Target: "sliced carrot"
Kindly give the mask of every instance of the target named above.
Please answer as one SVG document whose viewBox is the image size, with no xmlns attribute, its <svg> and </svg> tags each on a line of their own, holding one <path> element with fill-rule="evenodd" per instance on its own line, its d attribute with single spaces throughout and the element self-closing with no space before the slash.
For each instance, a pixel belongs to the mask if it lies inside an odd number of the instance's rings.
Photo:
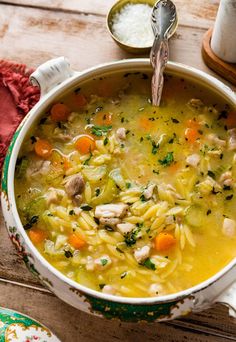
<svg viewBox="0 0 236 342">
<path fill-rule="evenodd" d="M 74 233 L 73 233 L 69 235 L 68 242 L 73 248 L 78 249 L 83 248 L 86 244 L 86 243 L 81 237 Z"/>
<path fill-rule="evenodd" d="M 229 112 L 225 121 L 227 128 L 232 128 L 236 127 L 236 111 L 232 111 L 230 112 Z"/>
<path fill-rule="evenodd" d="M 66 105 L 62 103 L 58 103 L 53 105 L 50 111 L 51 115 L 51 119 L 56 122 L 62 121 L 66 121 L 71 112 L 70 108 Z"/>
<path fill-rule="evenodd" d="M 105 126 L 107 125 L 108 126 L 112 124 L 112 113 L 110 113 L 98 112 L 95 117 L 94 120 L 94 121 L 97 125 L 101 125 L 101 126 L 105 125 Z"/>
<path fill-rule="evenodd" d="M 185 131 L 185 137 L 188 142 L 192 144 L 196 142 L 196 141 L 200 136 L 199 132 L 196 129 L 192 128 L 187 128 Z"/>
<path fill-rule="evenodd" d="M 38 228 L 32 228 L 30 229 L 28 234 L 31 240 L 34 244 L 39 244 L 43 242 L 46 238 L 47 237 L 47 233 L 43 230 Z"/>
<path fill-rule="evenodd" d="M 76 149 L 82 154 L 87 154 L 95 149 L 95 141 L 92 136 L 86 135 L 83 135 L 79 136 L 75 144 Z"/>
<path fill-rule="evenodd" d="M 42 139 L 38 139 L 34 145 L 34 148 L 37 155 L 45 159 L 49 158 L 51 156 L 52 152 L 52 145 L 46 140 Z"/>
<path fill-rule="evenodd" d="M 152 124 L 152 123 L 148 118 L 144 116 L 145 117 L 141 117 L 139 120 L 139 124 L 140 128 L 141 128 L 146 131 L 149 132 L 151 129 L 153 125 Z"/>
<path fill-rule="evenodd" d="M 169 249 L 175 245 L 176 243 L 176 239 L 171 234 L 167 233 L 161 233 L 156 236 L 154 241 L 155 245 L 155 249 L 158 251 L 164 251 Z"/>
</svg>

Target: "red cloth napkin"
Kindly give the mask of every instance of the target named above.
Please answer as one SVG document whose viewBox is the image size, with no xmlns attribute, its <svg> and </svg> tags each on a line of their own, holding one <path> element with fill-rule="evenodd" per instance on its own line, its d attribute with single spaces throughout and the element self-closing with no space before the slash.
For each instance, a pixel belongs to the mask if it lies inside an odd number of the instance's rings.
<svg viewBox="0 0 236 342">
<path fill-rule="evenodd" d="M 4 60 L 0 60 L 0 173 L 2 168 L 3 162 L 11 139 L 16 129 L 24 117 L 32 107 L 36 104 L 39 99 L 39 89 L 30 85 L 29 80 L 29 76 L 35 70 L 26 68 L 26 65 Z"/>
</svg>

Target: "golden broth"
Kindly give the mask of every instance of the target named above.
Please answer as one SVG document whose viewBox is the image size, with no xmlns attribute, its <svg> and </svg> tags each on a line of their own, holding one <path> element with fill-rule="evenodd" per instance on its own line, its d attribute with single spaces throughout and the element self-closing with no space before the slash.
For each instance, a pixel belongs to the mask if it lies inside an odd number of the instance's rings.
<svg viewBox="0 0 236 342">
<path fill-rule="evenodd" d="M 236 215 L 235 178 L 236 174 L 234 136 L 235 112 L 220 98 L 206 88 L 197 86 L 189 81 L 171 76 L 166 77 L 161 107 L 152 107 L 150 97 L 150 75 L 138 72 L 100 78 L 86 83 L 59 101 L 62 105 L 50 108 L 24 141 L 16 167 L 15 188 L 18 209 L 22 222 L 32 241 L 46 259 L 65 275 L 81 284 L 96 290 L 116 295 L 135 297 L 157 296 L 176 292 L 194 286 L 215 274 L 236 256 Z"/>
</svg>

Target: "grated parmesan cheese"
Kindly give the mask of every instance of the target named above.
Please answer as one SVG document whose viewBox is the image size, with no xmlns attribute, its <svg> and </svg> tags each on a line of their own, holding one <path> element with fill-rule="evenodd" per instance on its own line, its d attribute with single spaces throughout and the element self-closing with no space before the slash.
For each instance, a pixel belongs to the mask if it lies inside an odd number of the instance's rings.
<svg viewBox="0 0 236 342">
<path fill-rule="evenodd" d="M 151 25 L 151 21 L 152 7 L 146 4 L 126 4 L 121 10 L 121 11 L 115 14 L 112 20 L 112 31 L 114 35 L 122 42 L 127 45 L 135 47 L 148 47 L 153 45 L 154 36 Z"/>
</svg>

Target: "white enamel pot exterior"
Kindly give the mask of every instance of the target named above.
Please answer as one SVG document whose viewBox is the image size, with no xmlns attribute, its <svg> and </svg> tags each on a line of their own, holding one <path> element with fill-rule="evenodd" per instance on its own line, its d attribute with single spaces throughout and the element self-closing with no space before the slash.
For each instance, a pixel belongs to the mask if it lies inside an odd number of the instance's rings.
<svg viewBox="0 0 236 342">
<path fill-rule="evenodd" d="M 216 302 L 224 303 L 230 307 L 230 314 L 236 316 L 236 260 L 234 260 L 214 276 L 198 285 L 178 293 L 160 297 L 144 298 L 131 298 L 112 296 L 89 289 L 71 280 L 58 271 L 44 259 L 34 246 L 28 237 L 21 223 L 16 207 L 14 192 L 14 173 L 17 157 L 22 143 L 27 132 L 31 126 L 54 101 L 67 91 L 76 89 L 82 82 L 108 73 L 140 71 L 145 72 L 150 71 L 150 61 L 146 59 L 132 59 L 114 62 L 98 66 L 79 73 L 71 71 L 68 64 L 63 57 L 48 62 L 37 69 L 32 76 L 32 81 L 41 87 L 41 99 L 29 113 L 15 133 L 5 160 L 2 183 L 2 207 L 7 229 L 12 241 L 28 267 L 41 281 L 47 288 L 64 301 L 81 310 L 108 318 L 117 318 L 124 321 L 159 321 L 173 319 L 188 313 L 202 310 L 211 306 Z M 236 98 L 234 93 L 221 82 L 201 71 L 176 63 L 169 63 L 166 70 L 167 73 L 193 80 L 198 83 L 206 85 L 217 93 L 222 95 L 229 104 L 236 108 Z"/>
</svg>

